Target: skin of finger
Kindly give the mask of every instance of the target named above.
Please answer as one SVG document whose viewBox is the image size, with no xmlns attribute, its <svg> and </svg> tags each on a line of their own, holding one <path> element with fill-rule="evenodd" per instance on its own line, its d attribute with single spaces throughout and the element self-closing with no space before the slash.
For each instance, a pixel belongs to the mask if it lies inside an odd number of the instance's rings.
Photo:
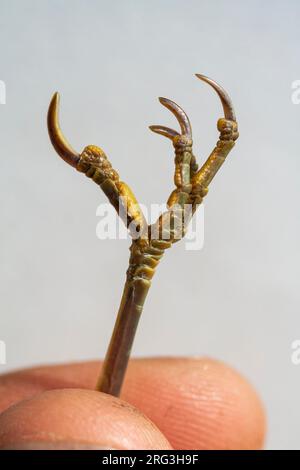
<svg viewBox="0 0 300 470">
<path fill-rule="evenodd" d="M 137 359 L 130 362 L 121 397 L 139 409 L 151 419 L 165 435 L 173 447 L 179 449 L 257 449 L 262 448 L 265 436 L 265 414 L 260 400 L 251 385 L 236 371 L 220 362 L 205 358 L 156 358 L 152 359 Z M 47 389 L 73 387 L 93 388 L 101 367 L 98 362 L 90 362 L 37 368 L 4 375 L 0 381 L 0 408 L 4 409 L 12 403 Z"/>
<path fill-rule="evenodd" d="M 22 449 L 26 448 L 37 449 L 74 449 L 78 448 L 83 449 L 145 449 L 149 450 L 158 449 L 162 450 L 171 449 L 170 444 L 156 426 L 138 410 L 124 401 L 111 396 L 94 391 L 78 389 L 62 389 L 43 392 L 30 399 L 24 400 L 9 408 L 0 415 L 0 449 Z"/>
</svg>

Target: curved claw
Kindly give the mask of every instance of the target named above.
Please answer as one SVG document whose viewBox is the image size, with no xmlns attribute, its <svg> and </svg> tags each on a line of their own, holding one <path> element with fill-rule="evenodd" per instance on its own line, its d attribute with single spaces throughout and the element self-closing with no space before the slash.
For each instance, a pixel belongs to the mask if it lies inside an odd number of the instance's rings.
<svg viewBox="0 0 300 470">
<path fill-rule="evenodd" d="M 178 132 L 172 129 L 165 126 L 156 125 L 152 125 L 148 128 L 154 132 L 164 136 L 172 140 L 176 137 L 180 135 Z"/>
<path fill-rule="evenodd" d="M 212 86 L 219 96 L 221 100 L 224 112 L 224 114 L 225 118 L 232 121 L 236 121 L 236 118 L 232 102 L 228 94 L 227 93 L 221 86 L 211 79 L 201 74 L 196 74 L 197 77 L 201 80 L 207 83 L 211 86 Z"/>
<path fill-rule="evenodd" d="M 58 118 L 59 100 L 59 95 L 56 91 L 51 101 L 49 106 L 47 119 L 48 127 L 48 131 L 52 144 L 56 151 L 61 157 L 67 163 L 76 168 L 80 158 L 80 155 L 76 152 L 73 149 L 66 140 L 61 131 Z"/>
<path fill-rule="evenodd" d="M 186 114 L 181 107 L 174 102 L 166 98 L 160 97 L 159 99 L 160 103 L 168 109 L 174 114 L 178 121 L 183 135 L 187 136 L 187 137 L 191 138 L 192 134 L 191 126 L 190 123 L 189 119 Z"/>
</svg>

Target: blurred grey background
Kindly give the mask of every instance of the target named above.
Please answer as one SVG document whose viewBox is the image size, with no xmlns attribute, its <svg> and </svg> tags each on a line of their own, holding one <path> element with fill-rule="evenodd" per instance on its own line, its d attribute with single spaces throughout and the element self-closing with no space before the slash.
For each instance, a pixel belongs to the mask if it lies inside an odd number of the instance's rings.
<svg viewBox="0 0 300 470">
<path fill-rule="evenodd" d="M 300 78 L 299 45 L 300 4 L 297 0 L 281 1 L 153 1 L 134 0 L 112 1 L 32 1 L 0 0 L 0 79 L 6 83 L 6 105 L 0 105 L 0 141 L 1 227 L 0 278 L 1 300 L 0 339 L 7 344 L 7 365 L 0 365 L 0 372 L 35 364 L 102 358 L 107 347 L 119 302 L 127 266 L 129 241 L 100 241 L 96 236 L 96 207 L 106 199 L 97 186 L 61 161 L 49 144 L 46 126 L 46 111 L 54 90 L 61 92 L 61 124 L 68 139 L 80 152 L 86 144 L 96 144 L 104 149 L 115 167 L 145 205 L 165 201 L 173 186 L 173 152 L 170 143 L 146 129 L 149 124 L 177 125 L 171 115 L 157 101 L 157 96 L 166 96 L 178 102 L 187 112 L 192 122 L 196 154 L 202 162 L 208 155 L 217 140 L 216 120 L 222 115 L 220 103 L 212 90 L 193 76 L 195 72 L 207 74 L 221 83 L 233 97 L 240 128 L 240 140 L 212 185 L 205 204 L 205 242 L 202 251 L 186 251 L 184 244 L 177 244 L 166 256 L 159 268 L 140 325 L 134 348 L 134 355 L 208 355 L 225 361 L 240 370 L 256 386 L 267 408 L 269 426 L 267 447 L 272 448 L 300 448 L 300 366 L 292 363 L 292 342 L 300 337 L 299 292 L 299 135 L 300 107 L 292 103 L 292 82 Z"/>
</svg>

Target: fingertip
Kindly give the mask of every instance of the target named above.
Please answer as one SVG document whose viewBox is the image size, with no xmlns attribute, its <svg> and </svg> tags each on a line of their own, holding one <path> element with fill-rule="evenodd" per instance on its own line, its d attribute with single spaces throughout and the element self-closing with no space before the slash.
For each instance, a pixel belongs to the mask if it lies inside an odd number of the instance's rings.
<svg viewBox="0 0 300 470">
<path fill-rule="evenodd" d="M 128 378 L 124 388 L 124 398 L 140 409 L 155 423 L 168 439 L 174 449 L 261 449 L 264 444 L 266 429 L 265 413 L 261 401 L 256 392 L 249 382 L 235 370 L 219 361 L 206 358 L 158 358 L 152 359 L 136 360 L 129 371 Z"/>
<path fill-rule="evenodd" d="M 124 385 L 122 398 L 139 409 L 156 424 L 174 448 L 185 449 L 258 449 L 263 447 L 266 430 L 266 423 L 264 409 L 256 392 L 246 379 L 233 369 L 219 361 L 206 358 L 150 358 L 131 360 Z M 96 361 L 88 363 L 81 363 L 31 369 L 1 376 L 0 385 L 0 409 L 5 409 L 13 403 L 38 394 L 47 389 L 60 388 L 93 388 L 100 369 L 100 363 Z"/>
<path fill-rule="evenodd" d="M 118 449 L 171 449 L 170 444 L 154 424 L 139 411 L 131 405 L 114 397 L 94 391 L 78 389 L 65 389 L 44 392 L 32 398 L 21 402 L 7 409 L 0 417 L 0 449 Z"/>
</svg>

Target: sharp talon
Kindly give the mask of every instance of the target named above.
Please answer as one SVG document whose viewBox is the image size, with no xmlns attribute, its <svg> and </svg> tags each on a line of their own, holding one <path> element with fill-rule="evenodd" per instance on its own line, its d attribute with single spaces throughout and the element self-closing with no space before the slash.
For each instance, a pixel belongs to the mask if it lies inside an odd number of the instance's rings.
<svg viewBox="0 0 300 470">
<path fill-rule="evenodd" d="M 221 100 L 224 112 L 224 114 L 225 118 L 232 121 L 236 121 L 236 118 L 232 102 L 228 94 L 227 93 L 221 86 L 211 79 L 201 74 L 195 74 L 199 79 L 207 83 L 211 86 L 212 86 L 219 96 Z"/>
<path fill-rule="evenodd" d="M 61 157 L 65 161 L 72 166 L 76 167 L 78 162 L 80 158 L 80 154 L 76 153 L 66 140 L 61 131 L 58 118 L 59 100 L 59 95 L 56 91 L 49 105 L 47 121 L 48 125 L 48 131 L 52 144 L 56 151 Z"/>
<path fill-rule="evenodd" d="M 151 125 L 153 126 L 149 126 L 149 129 L 154 132 L 158 134 L 162 135 L 172 140 L 177 136 L 181 135 L 176 131 L 172 129 L 165 126 L 155 125 Z"/>
<path fill-rule="evenodd" d="M 185 135 L 191 138 L 192 136 L 192 132 L 190 122 L 186 114 L 181 107 L 174 102 L 166 98 L 160 97 L 159 99 L 160 103 L 168 109 L 174 114 L 178 121 L 183 135 Z"/>
</svg>

